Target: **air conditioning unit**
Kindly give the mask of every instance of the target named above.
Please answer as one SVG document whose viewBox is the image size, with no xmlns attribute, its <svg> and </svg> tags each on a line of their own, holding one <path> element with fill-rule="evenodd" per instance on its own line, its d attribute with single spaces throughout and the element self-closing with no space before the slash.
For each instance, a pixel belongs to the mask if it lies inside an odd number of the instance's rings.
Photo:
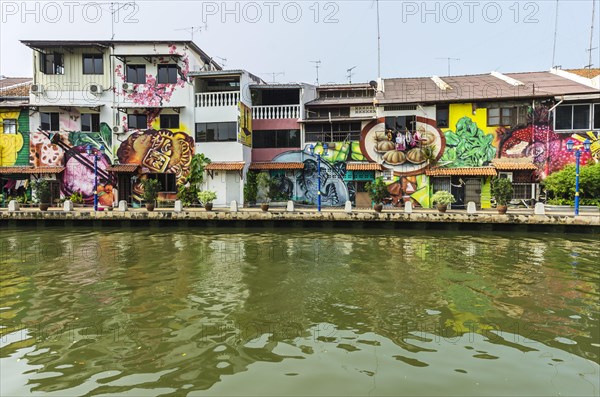
<svg viewBox="0 0 600 397">
<path fill-rule="evenodd" d="M 121 134 L 125 132 L 124 128 L 122 126 L 118 126 L 118 125 L 113 127 L 113 133 L 116 134 Z"/>
<path fill-rule="evenodd" d="M 134 86 L 134 84 L 125 82 L 127 83 L 123 83 L 122 86 L 123 91 L 128 92 L 130 93 L 135 91 Z"/>
<path fill-rule="evenodd" d="M 89 87 L 89 92 L 95 95 L 101 95 L 103 91 L 102 88 L 102 86 L 98 84 L 91 84 Z"/>
<path fill-rule="evenodd" d="M 42 85 L 40 84 L 33 84 L 31 87 L 30 91 L 31 93 L 36 95 L 44 93 L 44 89 Z"/>
</svg>

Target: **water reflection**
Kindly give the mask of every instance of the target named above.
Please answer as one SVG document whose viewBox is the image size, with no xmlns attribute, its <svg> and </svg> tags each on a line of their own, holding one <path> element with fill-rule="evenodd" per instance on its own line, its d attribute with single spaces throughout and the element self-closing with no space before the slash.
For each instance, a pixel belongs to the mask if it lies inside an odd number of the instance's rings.
<svg viewBox="0 0 600 397">
<path fill-rule="evenodd" d="M 1 341 L 2 395 L 34 394 L 147 395 L 254 394 L 429 394 L 500 395 L 523 394 L 599 394 L 599 368 L 598 241 L 577 235 L 564 238 L 543 235 L 362 232 L 255 232 L 160 229 L 152 230 L 57 230 L 3 231 L 0 237 L 2 268 Z"/>
</svg>

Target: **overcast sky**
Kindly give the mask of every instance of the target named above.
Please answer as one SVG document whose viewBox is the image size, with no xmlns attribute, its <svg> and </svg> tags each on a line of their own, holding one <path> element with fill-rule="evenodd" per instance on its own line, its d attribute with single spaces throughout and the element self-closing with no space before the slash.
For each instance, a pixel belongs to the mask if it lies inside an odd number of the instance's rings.
<svg viewBox="0 0 600 397">
<path fill-rule="evenodd" d="M 274 77 L 268 73 L 286 73 L 274 76 L 277 82 L 315 82 L 316 74 L 313 61 L 320 60 L 320 83 L 348 81 L 346 70 L 355 66 L 352 82 L 374 80 L 377 76 L 377 14 L 375 1 L 257 1 L 253 2 L 191 1 L 139 1 L 133 6 L 125 7 L 126 1 L 113 3 L 123 8 L 113 15 L 115 40 L 190 39 L 190 32 L 179 29 L 195 26 L 202 30 L 194 33 L 194 41 L 219 63 L 225 62 L 226 69 L 243 68 L 269 81 Z M 379 4 L 381 19 L 381 77 L 397 77 L 447 75 L 447 57 L 461 59 L 451 61 L 451 75 L 487 73 L 493 70 L 511 72 L 549 70 L 552 63 L 556 8 L 557 1 L 403 1 L 381 0 Z M 0 33 L 0 75 L 15 76 L 30 76 L 32 71 L 31 51 L 18 41 L 24 39 L 58 40 L 91 39 L 108 40 L 111 36 L 110 2 L 62 1 L 1 1 L 2 11 Z M 599 47 L 600 27 L 600 0 L 559 0 L 555 64 L 567 68 L 580 68 L 587 64 L 592 20 L 592 3 L 596 1 L 594 41 L 593 47 Z M 591 59 L 595 67 L 600 67 L 599 52 L 596 48 Z"/>
</svg>

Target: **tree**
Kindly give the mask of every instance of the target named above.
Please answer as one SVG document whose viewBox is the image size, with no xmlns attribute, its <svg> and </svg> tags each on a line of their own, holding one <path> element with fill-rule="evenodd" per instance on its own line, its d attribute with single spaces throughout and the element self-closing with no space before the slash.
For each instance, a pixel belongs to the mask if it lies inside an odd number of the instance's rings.
<svg viewBox="0 0 600 397">
<path fill-rule="evenodd" d="M 183 206 L 189 206 L 198 201 L 198 195 L 204 180 L 204 172 L 207 165 L 211 163 L 211 160 L 201 153 L 194 155 L 191 160 L 190 171 L 184 183 L 178 187 L 177 198 L 182 201 Z"/>
<path fill-rule="evenodd" d="M 573 205 L 575 194 L 575 179 L 576 165 L 567 165 L 560 171 L 553 173 L 546 178 L 542 183 L 547 192 L 548 201 L 550 204 L 567 205 Z M 580 199 L 582 205 L 593 205 L 600 206 L 600 163 L 580 166 Z"/>
</svg>

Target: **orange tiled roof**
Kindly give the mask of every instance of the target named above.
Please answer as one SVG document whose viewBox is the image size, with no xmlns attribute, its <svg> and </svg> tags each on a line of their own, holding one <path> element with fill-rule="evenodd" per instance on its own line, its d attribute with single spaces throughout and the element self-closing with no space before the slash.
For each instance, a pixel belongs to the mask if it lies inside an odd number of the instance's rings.
<svg viewBox="0 0 600 397">
<path fill-rule="evenodd" d="M 134 172 L 138 169 L 139 165 L 135 164 L 117 164 L 107 167 L 107 171 L 113 172 L 130 173 Z"/>
<path fill-rule="evenodd" d="M 501 158 L 492 160 L 493 167 L 500 171 L 506 171 L 529 170 L 536 170 L 537 166 L 528 158 Z"/>
<path fill-rule="evenodd" d="M 205 167 L 206 170 L 211 171 L 217 170 L 222 171 L 242 171 L 245 165 L 245 162 L 212 162 Z"/>
<path fill-rule="evenodd" d="M 250 165 L 249 169 L 254 170 L 300 170 L 304 168 L 304 163 L 300 162 L 254 162 Z"/>
<path fill-rule="evenodd" d="M 566 71 L 586 78 L 592 79 L 599 75 L 600 75 L 600 68 L 596 68 L 592 69 L 584 68 L 586 69 L 566 69 Z"/>
<path fill-rule="evenodd" d="M 496 176 L 497 174 L 495 167 L 458 167 L 456 168 L 434 168 L 426 170 L 426 174 L 429 176 Z"/>
<path fill-rule="evenodd" d="M 361 162 L 350 162 L 348 163 L 347 164 L 347 171 L 379 171 L 383 170 L 383 169 L 382 165 L 377 163 Z"/>
<path fill-rule="evenodd" d="M 0 174 L 56 174 L 60 173 L 64 171 L 65 167 L 59 166 L 34 167 L 31 166 L 14 166 L 10 167 L 0 167 Z"/>
</svg>

